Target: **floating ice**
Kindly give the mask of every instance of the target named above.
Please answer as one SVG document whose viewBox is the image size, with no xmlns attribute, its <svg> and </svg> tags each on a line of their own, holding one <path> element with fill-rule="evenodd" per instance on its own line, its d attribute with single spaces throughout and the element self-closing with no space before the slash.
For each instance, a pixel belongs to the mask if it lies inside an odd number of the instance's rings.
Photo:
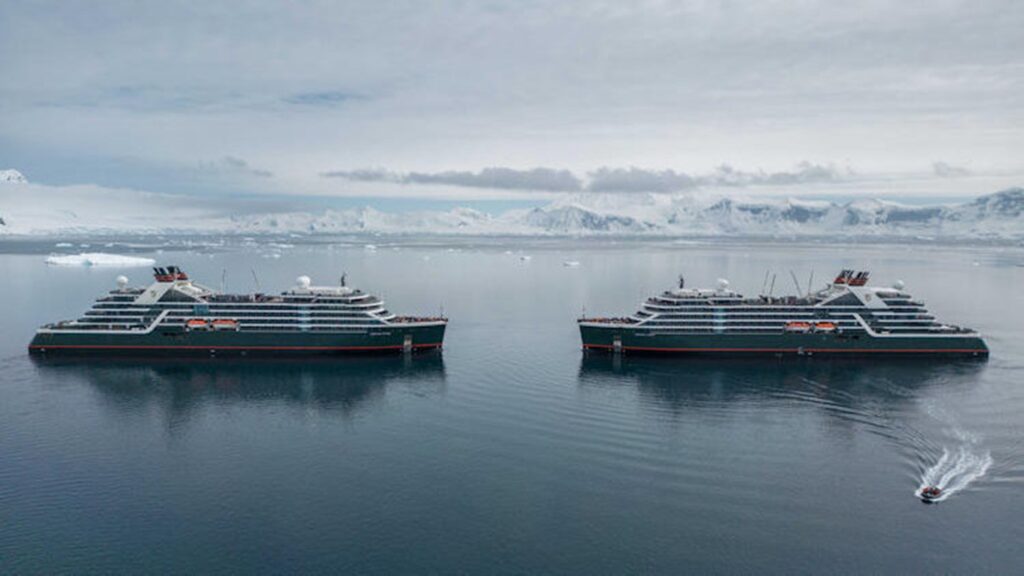
<svg viewBox="0 0 1024 576">
<path fill-rule="evenodd" d="M 531 256 L 527 255 L 522 255 L 521 257 L 520 255 L 520 260 L 526 262 L 531 260 L 532 258 Z"/>
<path fill-rule="evenodd" d="M 27 179 L 18 170 L 12 169 L 0 170 L 0 182 L 21 183 L 27 183 Z"/>
<path fill-rule="evenodd" d="M 377 250 L 377 246 L 373 244 L 365 244 L 364 249 L 368 251 L 373 251 Z"/>
<path fill-rule="evenodd" d="M 55 247 L 60 248 L 68 248 L 73 246 L 73 244 L 66 242 L 60 242 L 55 244 Z"/>
<path fill-rule="evenodd" d="M 155 260 L 149 258 L 129 256 L 105 253 L 81 253 L 76 255 L 51 255 L 46 259 L 46 263 L 50 265 L 65 266 L 101 266 L 124 267 L 133 267 L 150 266 L 155 264 Z"/>
<path fill-rule="evenodd" d="M 578 261 L 571 260 L 567 261 L 564 261 L 563 264 L 564 267 L 576 267 L 580 266 L 580 262 Z"/>
</svg>

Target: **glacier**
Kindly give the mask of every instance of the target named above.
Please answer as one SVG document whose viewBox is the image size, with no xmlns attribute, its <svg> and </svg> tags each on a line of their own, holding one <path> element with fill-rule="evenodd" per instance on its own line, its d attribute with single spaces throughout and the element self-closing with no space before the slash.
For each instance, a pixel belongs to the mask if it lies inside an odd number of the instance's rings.
<svg viewBox="0 0 1024 576">
<path fill-rule="evenodd" d="M 511 210 L 496 214 L 465 207 L 388 213 L 371 207 L 309 211 L 231 213 L 224 205 L 198 198 L 85 185 L 57 187 L 32 184 L 21 178 L 0 183 L 0 236 L 69 238 L 88 235 L 263 234 L 326 235 L 335 234 L 497 236 L 575 236 L 702 237 L 838 238 L 1000 241 L 1024 242 L 1024 188 L 1011 188 L 959 203 L 936 205 L 912 205 L 881 199 L 861 199 L 844 202 L 772 197 L 755 197 L 699 191 L 668 193 L 579 192 L 554 195 L 555 199 L 537 207 Z"/>
<path fill-rule="evenodd" d="M 965 203 L 949 205 L 914 206 L 878 199 L 839 202 L 792 199 L 753 199 L 702 196 L 698 194 L 606 194 L 584 193 L 567 196 L 541 207 L 509 211 L 496 216 L 463 207 L 444 212 L 383 213 L 369 208 L 340 211 L 239 216 L 232 219 L 230 231 L 290 233 L 348 233 L 476 235 L 738 237 L 805 237 L 924 238 L 1010 240 L 1024 240 L 1024 188 L 1012 188 Z"/>
</svg>

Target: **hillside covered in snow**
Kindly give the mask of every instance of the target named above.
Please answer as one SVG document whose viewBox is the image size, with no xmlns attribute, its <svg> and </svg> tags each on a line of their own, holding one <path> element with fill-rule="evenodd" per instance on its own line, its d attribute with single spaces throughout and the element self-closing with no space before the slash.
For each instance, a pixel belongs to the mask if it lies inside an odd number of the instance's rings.
<svg viewBox="0 0 1024 576">
<path fill-rule="evenodd" d="M 969 203 L 940 206 L 910 206 L 882 200 L 867 200 L 843 203 L 795 200 L 751 200 L 693 195 L 633 194 L 578 194 L 532 209 L 511 211 L 495 216 L 464 208 L 445 212 L 385 213 L 368 208 L 345 211 L 326 211 L 318 214 L 302 213 L 255 215 L 233 218 L 230 229 L 248 232 L 344 233 L 348 232 L 541 235 L 596 235 L 812 237 L 846 236 L 869 237 L 922 237 L 974 239 L 1024 239 L 1024 189 L 1016 188 L 981 197 Z"/>
<path fill-rule="evenodd" d="M 1024 188 L 1012 188 L 960 204 L 919 206 L 874 199 L 846 202 L 748 198 L 700 193 L 613 193 L 583 192 L 563 195 L 543 206 L 492 214 L 468 208 L 432 211 L 386 212 L 369 207 L 355 209 L 282 212 L 251 210 L 237 214 L 231 199 L 214 200 L 91 186 L 50 187 L 29 183 L 15 170 L 0 171 L 0 234 L 11 236 L 45 236 L 105 234 L 348 234 L 352 233 L 462 235 L 716 237 L 821 237 L 910 238 L 1024 241 Z"/>
</svg>

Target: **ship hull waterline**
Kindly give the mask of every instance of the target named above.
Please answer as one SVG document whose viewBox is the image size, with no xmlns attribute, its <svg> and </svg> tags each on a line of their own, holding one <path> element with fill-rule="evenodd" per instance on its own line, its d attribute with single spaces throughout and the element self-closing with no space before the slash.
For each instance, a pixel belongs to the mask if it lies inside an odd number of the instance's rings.
<svg viewBox="0 0 1024 576">
<path fill-rule="evenodd" d="M 38 332 L 29 345 L 29 353 L 36 355 L 98 355 L 239 356 L 264 355 L 271 356 L 373 354 L 411 352 L 438 349 L 442 347 L 446 324 L 425 324 L 427 325 L 387 326 L 341 332 L 295 331 L 232 331 L 202 330 L 190 331 L 180 328 L 157 329 L 148 334 L 128 333 Z"/>
<path fill-rule="evenodd" d="M 580 331 L 584 350 L 624 352 L 635 354 L 688 355 L 723 356 L 792 355 L 878 356 L 882 355 L 901 356 L 933 356 L 988 357 L 989 351 L 983 340 L 977 335 L 875 337 L 867 334 L 817 333 L 736 334 L 704 333 L 671 334 L 663 332 L 654 333 L 617 326 L 596 326 L 580 325 Z"/>
</svg>

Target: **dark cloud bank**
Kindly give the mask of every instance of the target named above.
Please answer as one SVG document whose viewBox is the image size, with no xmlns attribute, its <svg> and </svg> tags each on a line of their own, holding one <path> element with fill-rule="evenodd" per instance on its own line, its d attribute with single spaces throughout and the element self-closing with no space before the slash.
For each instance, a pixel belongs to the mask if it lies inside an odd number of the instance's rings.
<svg viewBox="0 0 1024 576">
<path fill-rule="evenodd" d="M 710 174 L 694 175 L 672 170 L 652 170 L 634 167 L 624 168 L 604 167 L 588 173 L 585 181 L 568 170 L 540 167 L 524 170 L 492 166 L 479 171 L 410 172 L 406 173 L 383 169 L 366 169 L 331 171 L 320 174 L 327 178 L 339 178 L 357 182 L 388 182 L 409 185 L 431 184 L 490 189 L 557 192 L 591 191 L 596 192 L 678 192 L 705 186 L 729 186 L 790 185 L 838 182 L 848 175 L 850 171 L 841 172 L 833 166 L 802 162 L 792 171 L 773 172 L 740 170 L 724 164 Z"/>
</svg>

